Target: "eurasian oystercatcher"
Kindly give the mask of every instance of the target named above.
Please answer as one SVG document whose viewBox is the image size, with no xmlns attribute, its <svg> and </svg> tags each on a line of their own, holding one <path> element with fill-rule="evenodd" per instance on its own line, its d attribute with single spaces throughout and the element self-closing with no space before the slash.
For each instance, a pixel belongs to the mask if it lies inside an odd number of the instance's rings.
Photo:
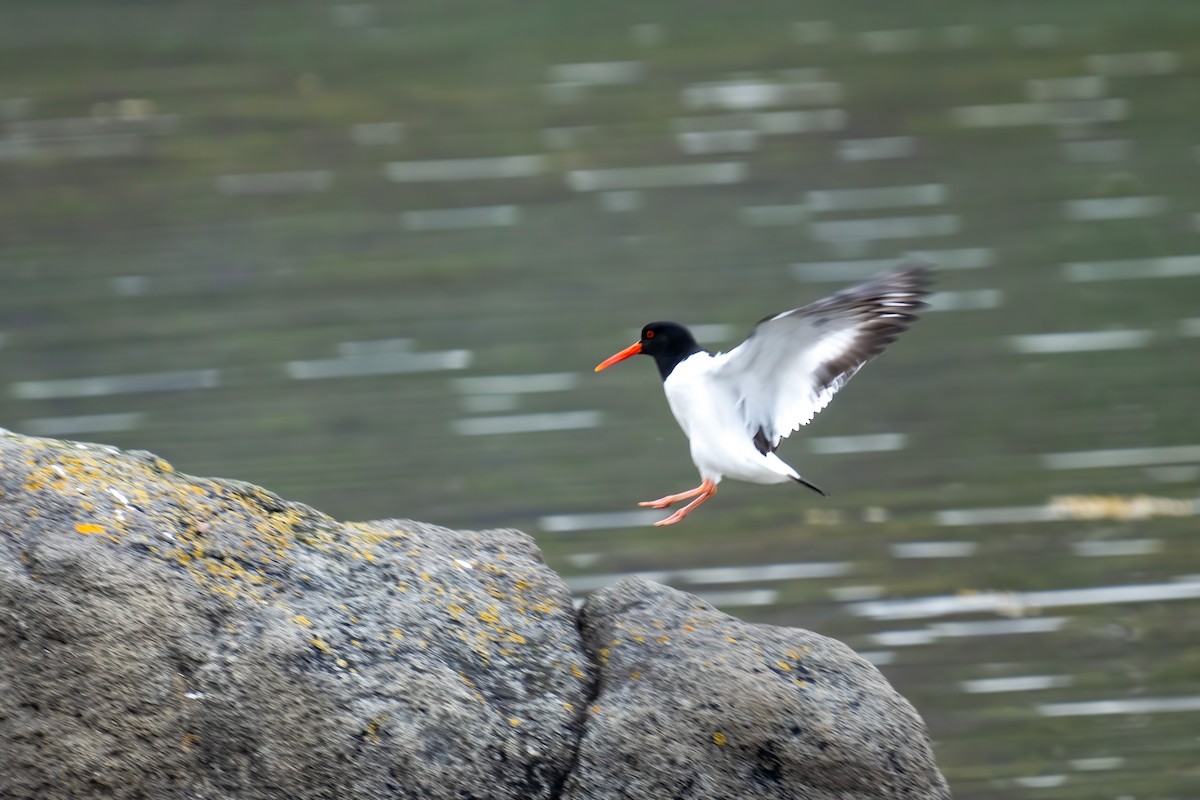
<svg viewBox="0 0 1200 800">
<path fill-rule="evenodd" d="M 669 406 L 690 442 L 691 457 L 703 479 L 699 487 L 638 505 L 663 509 L 683 500 L 696 498 L 655 525 L 673 525 L 714 495 L 724 476 L 761 485 L 794 481 L 821 494 L 827 494 L 774 453 L 782 439 L 809 422 L 866 363 L 913 323 L 928 291 L 929 269 L 911 265 L 804 306 L 761 319 L 744 342 L 728 352 L 712 354 L 700 347 L 689 329 L 675 322 L 653 322 L 643 326 L 639 341 L 598 364 L 597 372 L 639 353 L 653 357 L 661 374 Z"/>
</svg>

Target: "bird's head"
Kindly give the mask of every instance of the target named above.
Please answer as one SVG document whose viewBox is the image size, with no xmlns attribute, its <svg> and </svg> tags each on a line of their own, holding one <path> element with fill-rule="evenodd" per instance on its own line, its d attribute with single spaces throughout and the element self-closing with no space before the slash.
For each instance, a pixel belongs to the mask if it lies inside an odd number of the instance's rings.
<svg viewBox="0 0 1200 800">
<path fill-rule="evenodd" d="M 608 358 L 594 368 L 598 372 L 632 356 L 640 354 L 652 356 L 655 360 L 664 379 L 669 375 L 676 365 L 686 357 L 702 350 L 689 330 L 682 325 L 672 322 L 661 321 L 647 324 L 642 329 L 639 341 Z"/>
</svg>

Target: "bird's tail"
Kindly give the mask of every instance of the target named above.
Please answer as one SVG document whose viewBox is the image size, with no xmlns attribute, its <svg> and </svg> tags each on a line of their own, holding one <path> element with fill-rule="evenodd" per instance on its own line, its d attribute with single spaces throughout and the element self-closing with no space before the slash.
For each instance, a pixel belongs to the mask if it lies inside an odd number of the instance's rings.
<svg viewBox="0 0 1200 800">
<path fill-rule="evenodd" d="M 797 474 L 790 477 L 799 484 L 808 488 L 825 497 L 829 495 L 821 488 Z"/>
</svg>

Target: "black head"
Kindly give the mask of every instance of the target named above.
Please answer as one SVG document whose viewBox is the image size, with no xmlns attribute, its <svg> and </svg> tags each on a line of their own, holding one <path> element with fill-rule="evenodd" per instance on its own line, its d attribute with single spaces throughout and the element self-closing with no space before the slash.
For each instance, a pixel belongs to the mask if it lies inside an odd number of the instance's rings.
<svg viewBox="0 0 1200 800">
<path fill-rule="evenodd" d="M 673 322 L 661 321 L 647 324 L 643 327 L 639 341 L 596 366 L 596 372 L 634 355 L 645 354 L 654 358 L 664 381 L 682 360 L 695 353 L 703 351 L 689 330 L 684 326 Z"/>
</svg>

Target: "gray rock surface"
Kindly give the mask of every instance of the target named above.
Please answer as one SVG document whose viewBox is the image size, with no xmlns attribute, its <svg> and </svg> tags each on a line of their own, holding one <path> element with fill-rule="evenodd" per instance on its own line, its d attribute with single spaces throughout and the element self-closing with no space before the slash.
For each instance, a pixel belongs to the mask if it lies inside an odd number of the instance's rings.
<svg viewBox="0 0 1200 800">
<path fill-rule="evenodd" d="M 8 800 L 75 798 L 230 800 L 332 798 L 752 798 L 946 797 L 919 718 L 874 669 L 836 642 L 806 632 L 743 624 L 686 595 L 648 582 L 622 582 L 591 597 L 579 620 L 563 581 L 544 565 L 533 541 L 516 531 L 458 532 L 409 521 L 343 523 L 248 484 L 183 476 L 151 454 L 0 433 L 0 796 Z"/>
<path fill-rule="evenodd" d="M 892 689 L 877 669 L 840 642 L 803 630 L 744 623 L 685 593 L 641 579 L 625 579 L 591 596 L 582 612 L 583 639 L 600 667 L 599 691 L 592 704 L 583 742 L 563 797 L 593 800 L 624 798 L 804 798 L 808 800 L 950 797 L 948 789 L 933 760 L 924 724 L 914 709 Z"/>
</svg>

